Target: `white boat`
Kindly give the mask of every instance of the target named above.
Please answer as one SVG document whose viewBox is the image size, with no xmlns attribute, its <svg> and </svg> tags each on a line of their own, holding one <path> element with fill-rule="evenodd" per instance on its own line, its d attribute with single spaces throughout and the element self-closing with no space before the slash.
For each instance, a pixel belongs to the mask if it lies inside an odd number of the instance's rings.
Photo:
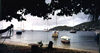
<svg viewBox="0 0 100 53">
<path fill-rule="evenodd" d="M 70 37 L 66 36 L 62 36 L 61 38 L 61 42 L 64 43 L 68 44 L 67 43 L 69 44 L 70 42 Z"/>
<path fill-rule="evenodd" d="M 76 30 L 70 30 L 70 33 L 76 33 Z"/>
</svg>

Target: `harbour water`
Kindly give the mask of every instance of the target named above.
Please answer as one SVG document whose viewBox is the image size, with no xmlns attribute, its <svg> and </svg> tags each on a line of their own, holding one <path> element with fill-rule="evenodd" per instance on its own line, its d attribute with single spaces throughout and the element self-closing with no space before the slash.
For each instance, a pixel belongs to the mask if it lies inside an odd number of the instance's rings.
<svg viewBox="0 0 100 53">
<path fill-rule="evenodd" d="M 65 48 L 73 48 L 78 49 L 93 50 L 97 50 L 98 51 L 99 50 L 99 46 L 95 40 L 96 35 L 95 32 L 91 31 L 77 31 L 77 33 L 71 33 L 68 31 L 59 31 L 59 35 L 57 39 L 53 39 L 52 37 L 53 31 L 46 32 L 44 31 L 26 31 L 21 34 L 23 35 L 16 35 L 16 31 L 14 31 L 13 35 L 10 39 L 6 39 L 6 41 L 12 41 L 17 42 L 28 43 L 28 44 L 32 43 L 36 43 L 42 41 L 44 45 L 45 44 L 48 44 L 50 42 L 48 41 L 53 41 L 54 45 L 54 46 L 59 47 L 59 46 Z M 71 44 L 65 44 L 61 43 L 61 36 L 69 36 L 71 38 L 70 43 Z M 6 33 L 2 34 L 3 36 L 8 34 Z M 2 39 L 0 39 L 0 40 L 4 40 Z"/>
</svg>

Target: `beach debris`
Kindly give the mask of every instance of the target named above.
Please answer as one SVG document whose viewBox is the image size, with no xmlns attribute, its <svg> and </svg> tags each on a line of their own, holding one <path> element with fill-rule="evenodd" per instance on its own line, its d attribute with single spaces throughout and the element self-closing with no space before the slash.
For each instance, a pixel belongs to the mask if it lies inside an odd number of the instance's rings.
<svg viewBox="0 0 100 53">
<path fill-rule="evenodd" d="M 39 47 L 40 47 L 44 46 L 43 45 L 42 41 L 40 41 L 39 43 L 38 41 Z"/>
</svg>

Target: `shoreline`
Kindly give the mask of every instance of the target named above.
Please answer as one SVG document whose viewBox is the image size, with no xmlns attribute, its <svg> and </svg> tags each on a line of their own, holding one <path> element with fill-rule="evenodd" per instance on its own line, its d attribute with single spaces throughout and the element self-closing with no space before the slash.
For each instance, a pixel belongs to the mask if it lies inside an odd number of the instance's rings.
<svg viewBox="0 0 100 53">
<path fill-rule="evenodd" d="M 31 45 L 34 44 L 36 43 L 34 43 L 30 44 L 18 42 L 10 41 L 6 41 L 3 43 L 9 47 L 10 45 L 12 48 L 15 47 L 19 47 L 19 49 L 23 49 L 25 50 L 25 48 L 29 50 L 31 50 Z M 68 51 L 67 50 L 82 52 L 86 52 L 89 53 L 87 52 L 94 53 L 99 53 L 99 51 L 93 50 L 88 50 L 82 49 L 70 48 L 66 48 L 55 46 L 52 47 L 58 50 Z M 44 44 L 42 48 L 47 48 L 47 44 Z M 0 40 L 0 45 L 2 43 Z M 23 48 L 21 48 L 21 47 L 22 47 Z"/>
</svg>

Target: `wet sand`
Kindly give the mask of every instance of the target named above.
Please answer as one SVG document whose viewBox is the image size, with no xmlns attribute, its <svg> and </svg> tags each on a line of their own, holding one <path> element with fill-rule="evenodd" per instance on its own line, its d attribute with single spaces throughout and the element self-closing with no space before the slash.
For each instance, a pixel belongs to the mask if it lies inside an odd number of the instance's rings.
<svg viewBox="0 0 100 53">
<path fill-rule="evenodd" d="M 11 52 L 24 53 L 31 53 L 31 47 L 32 43 L 31 45 L 26 43 L 15 42 L 11 41 L 6 41 L 5 40 L 4 45 L 6 45 L 7 49 L 7 51 Z M 42 53 L 50 53 L 48 52 L 54 53 L 98 53 L 100 52 L 93 50 L 95 51 L 91 50 L 84 50 L 80 49 L 68 48 L 57 47 L 53 46 L 53 50 L 49 50 L 49 51 L 45 48 L 47 48 L 47 44 L 43 45 L 42 49 L 41 47 Z M 1 41 L 0 41 L 1 44 L 3 42 Z M 51 52 L 51 51 L 52 51 L 53 52 Z"/>
</svg>

